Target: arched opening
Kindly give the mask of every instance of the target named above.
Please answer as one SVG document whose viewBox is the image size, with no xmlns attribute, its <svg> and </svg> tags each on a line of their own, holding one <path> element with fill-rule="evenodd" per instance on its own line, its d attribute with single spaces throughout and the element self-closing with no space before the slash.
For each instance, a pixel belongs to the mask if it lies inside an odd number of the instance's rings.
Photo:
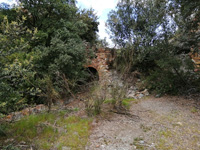
<svg viewBox="0 0 200 150">
<path fill-rule="evenodd" d="M 98 81 L 99 80 L 99 76 L 98 72 L 95 68 L 91 67 L 89 67 L 87 68 L 88 76 L 87 82 Z"/>
</svg>

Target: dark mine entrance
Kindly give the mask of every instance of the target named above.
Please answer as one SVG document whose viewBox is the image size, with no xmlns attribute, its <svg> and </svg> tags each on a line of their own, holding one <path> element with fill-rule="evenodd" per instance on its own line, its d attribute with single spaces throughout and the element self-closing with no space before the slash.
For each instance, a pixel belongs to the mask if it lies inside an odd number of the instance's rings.
<svg viewBox="0 0 200 150">
<path fill-rule="evenodd" d="M 96 69 L 92 67 L 89 67 L 87 68 L 88 76 L 87 82 L 98 81 L 99 80 L 99 76 L 97 70 Z"/>
</svg>

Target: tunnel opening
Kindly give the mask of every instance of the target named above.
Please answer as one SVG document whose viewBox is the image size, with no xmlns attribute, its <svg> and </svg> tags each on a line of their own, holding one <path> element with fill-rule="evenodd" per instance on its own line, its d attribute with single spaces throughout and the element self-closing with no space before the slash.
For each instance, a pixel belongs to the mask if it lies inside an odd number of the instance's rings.
<svg viewBox="0 0 200 150">
<path fill-rule="evenodd" d="M 98 72 L 95 68 L 91 67 L 88 67 L 87 69 L 88 75 L 87 82 L 89 82 L 98 81 L 99 80 L 99 76 Z"/>
</svg>

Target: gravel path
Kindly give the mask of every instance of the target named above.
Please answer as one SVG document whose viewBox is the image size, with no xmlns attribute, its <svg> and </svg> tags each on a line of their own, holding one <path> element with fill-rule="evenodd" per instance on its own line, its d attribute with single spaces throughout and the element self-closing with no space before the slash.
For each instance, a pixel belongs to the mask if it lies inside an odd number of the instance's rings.
<svg viewBox="0 0 200 150">
<path fill-rule="evenodd" d="M 164 97 L 160 98 L 148 97 L 149 98 L 142 99 L 136 104 L 132 104 L 130 109 L 130 113 L 134 115 L 133 117 L 111 113 L 105 117 L 97 118 L 93 123 L 94 128 L 90 137 L 88 144 L 86 148 L 88 150 L 154 150 L 200 150 L 200 110 L 194 107 L 198 104 L 193 101 L 189 101 L 183 98 L 175 97 Z"/>
</svg>

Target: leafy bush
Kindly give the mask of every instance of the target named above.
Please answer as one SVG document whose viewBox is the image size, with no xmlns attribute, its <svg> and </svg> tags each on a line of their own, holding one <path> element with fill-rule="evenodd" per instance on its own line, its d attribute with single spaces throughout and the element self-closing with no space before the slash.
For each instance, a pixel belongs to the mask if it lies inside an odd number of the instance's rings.
<svg viewBox="0 0 200 150">
<path fill-rule="evenodd" d="M 86 61 L 86 47 L 85 42 L 92 42 L 93 45 L 96 40 L 96 33 L 98 30 L 97 25 L 98 27 L 97 17 L 92 9 L 82 11 L 77 8 L 74 0 L 55 0 L 47 1 L 43 0 L 39 2 L 37 1 L 31 1 L 31 7 L 29 1 L 25 0 L 20 0 L 20 6 L 12 9 L 12 14 L 9 7 L 5 5 L 0 6 L 0 18 L 1 22 L 0 31 L 0 106 L 0 112 L 5 114 L 22 109 L 28 105 L 38 103 L 45 103 L 45 98 L 49 107 L 53 100 L 57 99 L 61 95 L 65 96 L 71 94 L 73 89 L 77 90 L 76 82 L 79 80 L 84 80 L 85 75 L 84 64 Z M 59 75 L 65 75 L 69 83 L 66 83 Z M 9 16 L 4 16 L 6 14 Z"/>
<path fill-rule="evenodd" d="M 117 50 L 117 57 L 115 61 L 115 67 L 122 72 L 129 73 L 136 70 L 144 74 L 145 86 L 160 93 L 170 93 L 177 94 L 180 90 L 184 91 L 185 89 L 193 87 L 194 83 L 199 81 L 199 76 L 191 71 L 193 70 L 192 64 L 190 59 L 180 57 L 189 53 L 191 48 L 196 49 L 199 42 L 198 41 L 199 33 L 197 32 L 199 28 L 198 22 L 199 6 L 199 1 L 195 0 L 194 2 L 173 0 L 169 2 L 168 1 L 148 0 L 143 1 L 137 0 L 133 1 L 129 0 L 120 0 L 116 8 L 109 13 L 107 22 L 108 28 L 112 39 L 119 48 L 121 50 Z M 198 84 L 195 88 L 199 88 Z"/>
<path fill-rule="evenodd" d="M 148 88 L 155 91 L 160 94 L 168 93 L 169 94 L 177 94 L 181 92 L 186 92 L 186 89 L 190 88 L 194 85 L 191 84 L 196 81 L 195 75 L 197 77 L 193 71 L 193 66 L 191 60 L 187 57 L 189 56 L 184 57 L 174 56 L 173 55 L 170 57 L 168 56 L 162 57 L 158 60 L 156 62 L 157 67 L 150 71 L 148 76 L 146 76 L 145 83 Z"/>
</svg>

